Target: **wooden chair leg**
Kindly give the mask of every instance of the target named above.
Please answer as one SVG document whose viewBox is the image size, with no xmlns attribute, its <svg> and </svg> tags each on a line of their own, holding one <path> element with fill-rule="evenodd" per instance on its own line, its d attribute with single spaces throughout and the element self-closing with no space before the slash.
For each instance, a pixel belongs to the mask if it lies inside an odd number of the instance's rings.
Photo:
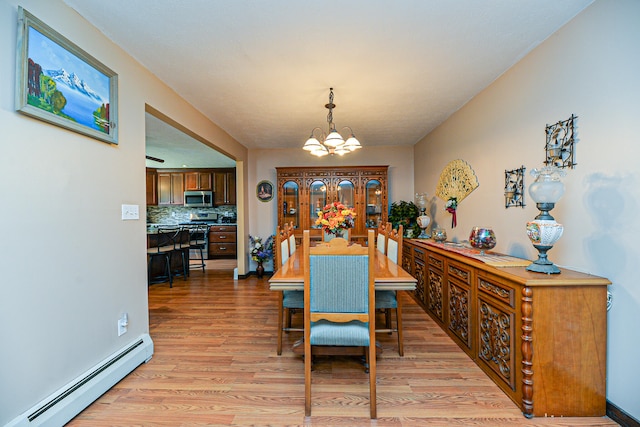
<svg viewBox="0 0 640 427">
<path fill-rule="evenodd" d="M 375 342 L 371 342 L 369 347 L 367 349 L 367 354 L 369 365 L 369 375 L 370 397 L 370 415 L 371 419 L 377 419 L 377 409 L 376 386 L 376 349 Z"/>
<path fill-rule="evenodd" d="M 305 416 L 311 416 L 311 369 L 312 359 L 311 346 L 307 339 L 305 339 L 305 355 L 304 359 L 305 367 Z"/>
<path fill-rule="evenodd" d="M 396 321 L 398 340 L 398 349 L 400 357 L 404 356 L 403 337 L 402 314 L 402 307 L 400 291 L 396 293 L 397 306 L 396 311 Z"/>
<path fill-rule="evenodd" d="M 278 320 L 277 343 L 277 355 L 281 355 L 282 351 L 282 344 L 283 322 L 283 306 L 284 292 L 280 291 L 278 296 L 279 300 L 278 313 Z"/>
<path fill-rule="evenodd" d="M 285 323 L 285 328 L 287 329 L 286 333 L 290 332 L 287 330 L 291 328 L 291 319 L 293 310 L 288 308 L 286 308 L 284 309 Z"/>
</svg>

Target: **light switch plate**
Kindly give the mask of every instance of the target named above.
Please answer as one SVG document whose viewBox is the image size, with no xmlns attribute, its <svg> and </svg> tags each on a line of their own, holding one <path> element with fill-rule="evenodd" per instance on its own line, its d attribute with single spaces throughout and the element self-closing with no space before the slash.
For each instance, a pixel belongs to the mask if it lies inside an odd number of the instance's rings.
<svg viewBox="0 0 640 427">
<path fill-rule="evenodd" d="M 139 206 L 137 205 L 127 205 L 123 204 L 122 207 L 122 220 L 138 220 L 139 218 Z"/>
</svg>

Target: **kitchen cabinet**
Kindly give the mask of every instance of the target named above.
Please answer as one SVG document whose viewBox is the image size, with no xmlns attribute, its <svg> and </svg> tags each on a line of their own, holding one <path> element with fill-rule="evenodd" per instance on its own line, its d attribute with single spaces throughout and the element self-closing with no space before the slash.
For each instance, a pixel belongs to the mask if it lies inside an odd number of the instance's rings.
<svg viewBox="0 0 640 427">
<path fill-rule="evenodd" d="M 368 229 L 376 228 L 380 222 L 386 222 L 388 209 L 387 190 L 388 183 L 387 178 L 388 166 L 361 166 L 357 167 L 296 167 L 276 168 L 277 180 L 278 224 L 293 222 L 296 238 L 301 239 L 303 229 L 310 229 L 312 237 L 321 238 L 321 227 L 315 225 L 318 214 L 326 204 L 338 201 L 357 212 L 355 225 L 351 232 L 351 240 L 364 243 Z"/>
<path fill-rule="evenodd" d="M 525 267 L 494 267 L 478 259 L 466 256 L 449 249 L 444 245 L 417 239 L 404 239 L 403 264 L 416 279 L 424 274 L 421 270 L 426 261 L 427 274 L 425 294 L 415 293 L 414 298 L 436 322 L 520 408 L 526 417 L 540 416 L 571 417 L 597 417 L 606 415 L 606 374 L 607 286 L 611 284 L 607 279 L 562 268 L 561 274 L 543 274 L 526 271 Z"/>
<path fill-rule="evenodd" d="M 236 258 L 237 252 L 237 226 L 233 225 L 211 225 L 209 231 L 209 259 L 222 258 Z"/>
<path fill-rule="evenodd" d="M 185 185 L 185 191 L 212 190 L 212 173 L 209 171 L 193 171 L 184 173 Z"/>
<path fill-rule="evenodd" d="M 146 204 L 149 206 L 158 204 L 158 199 L 157 176 L 157 170 L 152 168 L 146 168 Z"/>
<path fill-rule="evenodd" d="M 158 171 L 157 175 L 158 183 L 158 205 L 184 205 L 184 173 L 180 172 L 162 172 Z"/>
<path fill-rule="evenodd" d="M 213 175 L 214 195 L 214 206 L 227 205 L 236 205 L 236 175 L 235 168 L 231 168 L 227 169 L 214 169 Z"/>
</svg>

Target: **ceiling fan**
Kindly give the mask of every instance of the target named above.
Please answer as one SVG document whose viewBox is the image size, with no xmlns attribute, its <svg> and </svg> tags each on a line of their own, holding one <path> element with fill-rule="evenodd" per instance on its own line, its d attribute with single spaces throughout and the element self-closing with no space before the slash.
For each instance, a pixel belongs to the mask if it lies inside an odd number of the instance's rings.
<svg viewBox="0 0 640 427">
<path fill-rule="evenodd" d="M 155 161 L 160 163 L 164 163 L 164 160 L 159 158 L 154 157 L 146 155 L 145 158 L 149 160 Z"/>
</svg>

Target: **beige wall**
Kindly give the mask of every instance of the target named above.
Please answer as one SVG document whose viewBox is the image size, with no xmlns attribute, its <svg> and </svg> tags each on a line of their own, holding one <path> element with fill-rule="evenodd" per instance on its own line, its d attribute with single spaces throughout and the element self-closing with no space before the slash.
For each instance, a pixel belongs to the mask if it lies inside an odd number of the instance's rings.
<svg viewBox="0 0 640 427">
<path fill-rule="evenodd" d="M 544 162 L 545 125 L 569 118 L 573 114 L 578 116 L 577 166 L 565 177 L 566 193 L 551 213 L 565 228 L 564 235 L 549 253 L 550 259 L 559 265 L 607 277 L 612 281 L 613 306 L 608 315 L 608 346 L 607 399 L 640 420 L 640 401 L 634 386 L 640 378 L 636 359 L 640 351 L 640 299 L 636 263 L 640 259 L 638 210 L 640 198 L 640 144 L 638 140 L 640 109 L 640 48 L 640 2 L 629 0 L 605 0 L 596 2 L 527 56 L 433 132 L 415 146 L 415 171 L 415 188 L 425 188 L 434 195 L 440 172 L 449 161 L 460 158 L 467 161 L 476 172 L 480 185 L 458 208 L 458 228 L 451 230 L 450 215 L 444 211 L 444 201 L 437 200 L 433 210 L 436 222 L 445 225 L 449 236 L 465 241 L 473 225 L 489 225 L 494 227 L 498 242 L 497 251 L 534 259 L 537 253 L 526 236 L 524 227 L 538 212 L 527 192 L 525 208 L 504 208 L 504 171 L 524 165 L 527 169 L 525 186 L 532 182 L 529 172 Z M 570 322 L 558 312 L 558 321 Z"/>
<path fill-rule="evenodd" d="M 389 203 L 401 200 L 413 200 L 413 146 L 393 147 L 389 146 L 373 147 L 367 147 L 366 141 L 361 141 L 364 148 L 355 152 L 342 157 L 336 156 L 326 156 L 322 158 L 318 158 L 301 149 L 275 150 L 250 150 L 249 157 L 249 185 L 248 192 L 249 224 L 250 234 L 260 236 L 264 238 L 274 233 L 277 225 L 277 196 L 271 202 L 265 203 L 259 201 L 255 195 L 255 185 L 262 180 L 269 180 L 276 185 L 276 167 L 307 166 L 347 166 L 370 165 L 389 165 Z M 305 136 L 301 135 L 300 147 L 304 144 Z M 255 271 L 255 263 L 251 262 L 249 269 Z M 271 270 L 271 264 L 264 267 Z M 248 240 L 248 232 L 243 239 Z"/>
<path fill-rule="evenodd" d="M 0 426 L 5 424 L 88 369 L 149 331 L 146 276 L 145 193 L 145 104 L 151 106 L 237 159 L 241 165 L 246 161 L 247 151 L 101 34 L 59 0 L 5 0 L 0 3 L 0 74 L 3 78 L 0 93 L 0 165 L 4 178 L 0 180 L 2 236 L 1 262 L 3 273 L 0 302 Z M 17 13 L 19 4 L 116 72 L 119 77 L 119 145 L 111 145 L 14 112 L 14 101 Z M 121 204 L 138 204 L 143 215 L 139 221 L 121 221 Z M 117 337 L 117 319 L 125 312 L 129 313 L 129 331 Z"/>
</svg>

